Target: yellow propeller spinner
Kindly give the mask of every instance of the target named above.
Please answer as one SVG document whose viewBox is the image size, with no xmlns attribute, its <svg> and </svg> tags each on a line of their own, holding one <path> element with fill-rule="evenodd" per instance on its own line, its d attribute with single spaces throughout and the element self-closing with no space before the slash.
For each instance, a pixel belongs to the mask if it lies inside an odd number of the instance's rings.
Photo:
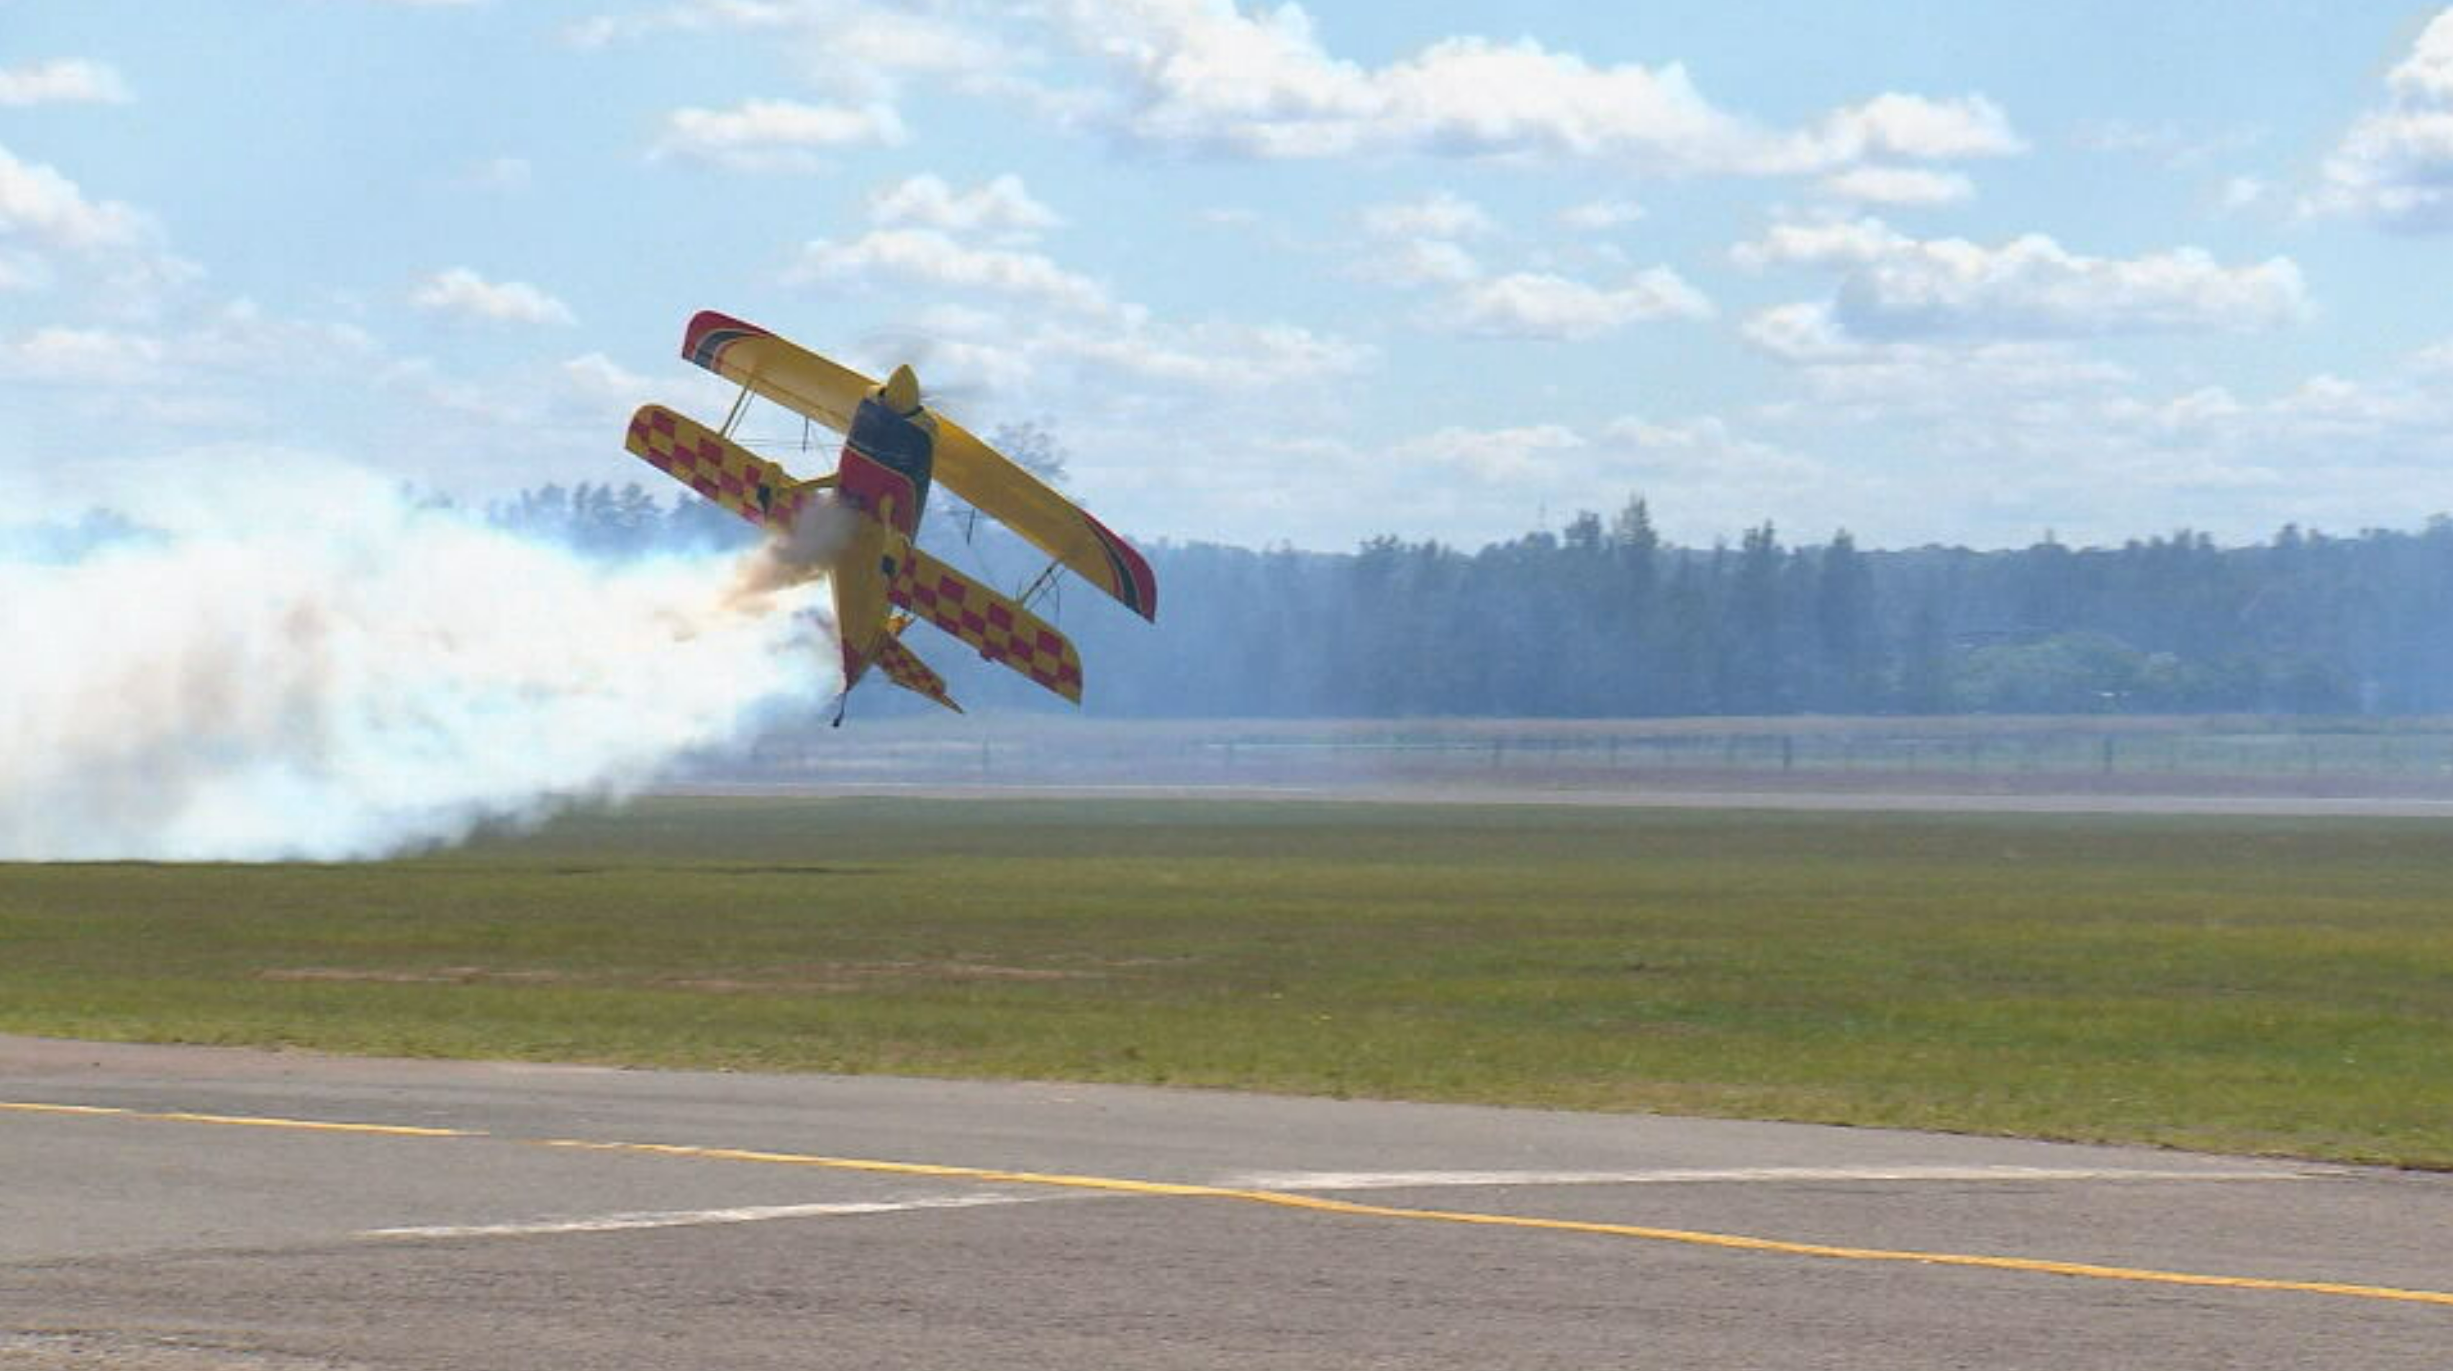
<svg viewBox="0 0 2453 1371">
<path fill-rule="evenodd" d="M 910 417 L 921 409 L 921 391 L 916 375 L 908 364 L 897 366 L 879 389 L 879 396 L 892 411 L 901 416 Z"/>
</svg>

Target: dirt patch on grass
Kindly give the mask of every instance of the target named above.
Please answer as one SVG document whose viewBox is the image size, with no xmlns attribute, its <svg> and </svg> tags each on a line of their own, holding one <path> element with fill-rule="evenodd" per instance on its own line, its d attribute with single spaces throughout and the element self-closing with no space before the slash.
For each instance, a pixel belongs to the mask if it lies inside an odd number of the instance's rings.
<svg viewBox="0 0 2453 1371">
<path fill-rule="evenodd" d="M 540 984 L 583 981 L 591 978 L 549 970 L 502 970 L 471 966 L 415 970 L 387 970 L 326 967 L 270 968 L 257 972 L 257 979 L 281 982 L 329 982 L 401 984 L 505 983 Z"/>
<path fill-rule="evenodd" d="M 651 980 L 652 986 L 723 993 L 836 992 L 866 989 L 889 983 L 966 983 L 1082 981 L 1102 978 L 1103 972 L 956 961 L 896 961 L 892 962 L 830 964 L 757 977 L 668 977 Z"/>
</svg>

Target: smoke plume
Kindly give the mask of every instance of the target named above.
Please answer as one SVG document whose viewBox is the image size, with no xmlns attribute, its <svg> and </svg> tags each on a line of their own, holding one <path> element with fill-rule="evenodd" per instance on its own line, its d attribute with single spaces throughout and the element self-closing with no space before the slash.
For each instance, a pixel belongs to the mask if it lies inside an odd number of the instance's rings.
<svg viewBox="0 0 2453 1371">
<path fill-rule="evenodd" d="M 815 582 L 740 595 L 740 557 L 720 555 L 606 566 L 449 509 L 424 508 L 370 475 L 294 463 L 277 470 L 181 470 L 126 512 L 148 532 L 42 560 L 0 543 L 0 859 L 328 860 L 373 857 L 457 840 L 483 821 L 535 819 L 573 798 L 625 794 L 688 752 L 743 740 L 762 708 L 819 708 L 840 682 L 832 635 L 814 622 Z"/>
<path fill-rule="evenodd" d="M 806 501 L 791 528 L 780 536 L 770 536 L 760 547 L 738 561 L 728 603 L 747 612 L 764 609 L 776 595 L 819 579 L 851 537 L 855 522 L 854 516 L 831 498 L 822 497 Z"/>
</svg>

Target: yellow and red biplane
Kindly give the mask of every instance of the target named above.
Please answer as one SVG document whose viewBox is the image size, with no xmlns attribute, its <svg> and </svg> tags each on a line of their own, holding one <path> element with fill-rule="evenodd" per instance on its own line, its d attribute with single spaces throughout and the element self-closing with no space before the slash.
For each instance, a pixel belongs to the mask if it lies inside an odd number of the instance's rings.
<svg viewBox="0 0 2453 1371">
<path fill-rule="evenodd" d="M 724 428 L 713 430 L 657 404 L 642 406 L 630 422 L 627 449 L 777 538 L 790 538 L 827 495 L 851 517 L 848 534 L 832 541 L 823 568 L 831 577 L 847 694 L 872 664 L 898 685 L 960 712 L 938 675 L 901 641 L 908 624 L 922 618 L 972 646 L 983 656 L 1078 704 L 1083 690 L 1080 658 L 1069 640 L 1016 599 L 990 590 L 919 549 L 914 543 L 932 484 L 940 484 L 1048 554 L 1053 560 L 1147 619 L 1155 619 L 1156 585 L 1147 561 L 1125 541 L 1072 502 L 951 420 L 924 407 L 912 368 L 901 365 L 881 384 L 743 321 L 708 310 L 690 320 L 681 352 L 687 360 L 743 387 Z M 767 398 L 846 436 L 834 474 L 801 480 L 730 437 L 751 395 Z"/>
</svg>

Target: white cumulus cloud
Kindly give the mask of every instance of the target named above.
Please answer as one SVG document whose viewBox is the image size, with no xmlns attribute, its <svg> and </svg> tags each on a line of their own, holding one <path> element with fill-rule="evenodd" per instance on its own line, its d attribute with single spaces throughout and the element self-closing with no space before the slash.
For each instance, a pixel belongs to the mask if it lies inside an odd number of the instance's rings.
<svg viewBox="0 0 2453 1371">
<path fill-rule="evenodd" d="M 1356 273 L 1359 277 L 1399 286 L 1460 283 L 1478 277 L 1482 270 L 1474 255 L 1457 240 L 1488 237 L 1498 230 L 1495 221 L 1477 204 L 1442 189 L 1420 200 L 1385 203 L 1364 207 L 1359 222 L 1370 242 Z"/>
<path fill-rule="evenodd" d="M 1121 331 L 1056 328 L 1045 330 L 1030 341 L 1033 352 L 1083 363 L 1099 374 L 1123 372 L 1149 380 L 1176 383 L 1211 392 L 1251 391 L 1352 375 L 1367 368 L 1377 357 L 1370 347 L 1299 326 L 1282 324 L 1250 325 L 1205 321 L 1176 327 L 1146 324 Z"/>
<path fill-rule="evenodd" d="M 1586 231 L 1601 231 L 1635 222 L 1646 216 L 1643 207 L 1633 201 L 1603 199 L 1580 203 L 1561 212 L 1559 221 L 1570 228 Z"/>
<path fill-rule="evenodd" d="M 1972 197 L 1974 185 L 1964 174 L 1927 169 L 1886 166 L 1862 166 L 1835 173 L 1821 180 L 1818 188 L 1835 198 L 1867 203 L 1901 206 L 1925 206 L 1955 203 Z"/>
<path fill-rule="evenodd" d="M 2324 161 L 2321 186 L 2304 204 L 2309 212 L 2353 215 L 2398 232 L 2438 232 L 2453 229 L 2453 8 L 2439 12 L 2421 33 L 2412 52 L 2387 75 L 2388 103 L 2359 117 Z"/>
<path fill-rule="evenodd" d="M 1888 92 L 1790 132 L 1766 129 L 1710 103 L 1682 65 L 1599 64 L 1526 38 L 1507 43 L 1475 35 L 1443 38 L 1379 68 L 1335 56 L 1324 47 L 1306 11 L 1292 2 L 1248 11 L 1227 0 L 1068 0 L 1053 11 L 1076 45 L 1107 65 L 1117 85 L 1086 118 L 1118 136 L 1151 146 L 1220 156 L 1298 158 L 1391 153 L 1519 159 L 1597 160 L 1658 171 L 1757 174 L 1819 173 L 1872 156 L 1933 159 L 1998 156 L 2023 147 L 2000 108 L 1977 96 L 1942 99 Z"/>
<path fill-rule="evenodd" d="M 1019 176 L 1003 174 L 970 189 L 958 191 L 940 176 L 923 173 L 873 191 L 868 208 L 872 222 L 883 225 L 913 225 L 956 233 L 980 232 L 1026 238 L 1063 223 L 1056 212 L 1030 195 Z"/>
<path fill-rule="evenodd" d="M 106 64 L 80 59 L 62 59 L 10 68 L 0 68 L 0 106 L 25 106 L 58 103 L 129 103 L 134 97 L 118 71 Z"/>
<path fill-rule="evenodd" d="M 1619 286 L 1602 286 L 1545 272 L 1520 271 L 1464 283 L 1431 312 L 1435 327 L 1471 336 L 1557 340 L 1586 340 L 1612 332 L 1633 323 L 1669 319 L 1710 318 L 1715 309 L 1704 295 L 1669 268 L 1654 267 L 1636 273 Z"/>
<path fill-rule="evenodd" d="M 81 386 L 134 385 L 156 378 L 167 348 L 155 337 L 125 331 L 52 326 L 41 328 L 19 339 L 0 341 L 0 379 Z"/>
<path fill-rule="evenodd" d="M 1374 349 L 1328 332 L 1295 324 L 1214 318 L 1172 321 L 1034 248 L 967 241 L 952 230 L 1016 229 L 1061 222 L 1056 212 L 1028 195 L 1017 179 L 1001 178 L 966 192 L 933 177 L 917 177 L 884 187 L 870 201 L 870 215 L 879 225 L 853 238 L 811 240 L 784 277 L 787 284 L 898 291 L 898 307 L 922 333 L 922 354 L 873 360 L 916 360 L 936 381 L 993 393 L 1007 405 L 1061 401 L 1068 414 L 1094 414 L 1085 424 L 1147 421 L 1163 413 L 1170 428 L 1184 424 L 1186 402 L 1206 405 L 1286 388 L 1301 390 L 1366 369 L 1376 361 Z"/>
<path fill-rule="evenodd" d="M 91 200 L 73 181 L 50 166 L 24 161 L 0 146 L 0 230 L 15 231 L 50 247 L 87 250 L 134 246 L 144 237 L 145 224 L 135 209 L 121 203 Z"/>
<path fill-rule="evenodd" d="M 1455 284 L 1470 281 L 1481 275 L 1481 266 L 1473 254 L 1457 243 L 1443 239 L 1409 238 L 1373 251 L 1357 270 L 1360 277 L 1398 286 L 1416 286 L 1436 284 Z"/>
<path fill-rule="evenodd" d="M 2065 341 L 1960 342 L 1949 346 L 1920 341 L 1870 340 L 1847 331 L 1824 302 L 1800 302 L 1763 309 L 1748 317 L 1739 330 L 1744 340 L 1779 360 L 1804 368 L 1818 395 L 1906 403 L 1941 398 L 1980 409 L 1996 397 L 2099 389 L 2135 379 L 2122 366 L 2083 356 Z"/>
<path fill-rule="evenodd" d="M 1979 95 L 1942 99 L 1892 92 L 1833 111 L 1816 125 L 1790 139 L 1788 153 L 1801 170 L 1843 165 L 1871 157 L 1941 160 L 2004 156 L 2022 151 L 2026 147 L 1999 106 Z"/>
<path fill-rule="evenodd" d="M 1027 298 L 1087 314 L 1109 313 L 1116 307 L 1107 290 L 1094 280 L 1066 269 L 1041 253 L 968 245 L 934 229 L 880 228 L 846 241 L 816 240 L 809 242 L 785 279 L 790 284 L 906 285 L 981 292 Z"/>
<path fill-rule="evenodd" d="M 1443 189 L 1420 200 L 1380 204 L 1365 208 L 1361 219 L 1366 230 L 1376 236 L 1454 239 L 1482 236 L 1495 231 L 1495 222 L 1478 204 Z"/>
<path fill-rule="evenodd" d="M 650 157 L 689 159 L 739 171 L 808 171 L 823 165 L 820 150 L 850 146 L 900 144 L 908 137 L 899 115 L 890 105 L 815 105 L 783 99 L 752 99 L 730 109 L 680 108 L 668 114 L 663 132 L 650 151 Z"/>
<path fill-rule="evenodd" d="M 454 267 L 437 273 L 423 281 L 411 294 L 411 302 L 420 309 L 472 319 L 532 325 L 571 324 L 576 320 L 566 304 L 531 284 L 517 281 L 490 282 L 468 268 Z"/>
<path fill-rule="evenodd" d="M 1478 205 L 1444 189 L 1420 200 L 1369 205 L 1360 214 L 1365 237 L 1353 270 L 1357 277 L 1403 288 L 1429 288 L 1438 296 L 1416 319 L 1438 332 L 1474 337 L 1585 341 L 1642 321 L 1710 318 L 1714 307 L 1698 289 L 1665 265 L 1633 272 L 1617 285 L 1596 284 L 1546 270 L 1490 271 L 1460 240 L 1495 236 L 1499 225 Z M 1634 209 L 1611 201 L 1582 207 L 1596 225 Z"/>
<path fill-rule="evenodd" d="M 1395 455 L 1408 462 L 1440 467 L 1474 480 L 1501 483 L 1556 477 L 1566 472 L 1574 454 L 1590 446 L 1587 439 L 1575 430 L 1557 422 L 1486 429 L 1451 426 L 1409 439 L 1396 446 Z"/>
<path fill-rule="evenodd" d="M 1831 315 L 1847 330 L 1870 338 L 2072 336 L 2111 334 L 2258 330 L 2298 322 L 2312 313 L 2305 285 L 2296 264 L 2282 256 L 2243 266 L 2226 266 L 2198 247 L 2181 247 L 2125 259 L 2076 254 L 2044 234 L 2025 234 L 1995 248 L 1958 238 L 1916 239 L 1872 218 L 1778 224 L 1757 241 L 1737 246 L 1732 257 L 1746 266 L 1797 265 L 1836 268 L 1842 273 Z"/>
<path fill-rule="evenodd" d="M 648 378 L 624 368 L 601 352 L 593 352 L 566 360 L 562 365 L 563 376 L 569 385 L 585 397 L 622 402 L 634 402 L 648 394 L 653 387 Z"/>
<path fill-rule="evenodd" d="M 1036 59 L 1032 47 L 994 20 L 1028 14 L 1019 7 L 992 9 L 910 0 L 681 0 L 664 6 L 589 16 L 564 27 L 565 40 L 580 48 L 598 48 L 618 43 L 712 35 L 749 34 L 761 50 L 779 52 L 811 88 L 826 91 L 836 102 L 892 109 L 909 81 L 920 77 L 932 92 L 1000 93 L 1036 103 L 1047 95 L 1017 74 Z"/>
</svg>

